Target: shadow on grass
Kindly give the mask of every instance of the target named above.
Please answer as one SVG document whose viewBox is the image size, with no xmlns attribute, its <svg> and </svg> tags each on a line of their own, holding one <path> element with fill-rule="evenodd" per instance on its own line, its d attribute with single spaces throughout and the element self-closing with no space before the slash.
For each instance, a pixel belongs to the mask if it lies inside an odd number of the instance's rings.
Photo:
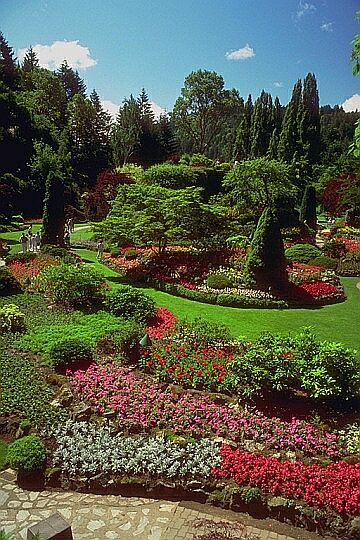
<svg viewBox="0 0 360 540">
<path fill-rule="evenodd" d="M 124 284 L 132 284 L 130 281 L 123 277 L 119 275 L 120 276 L 106 276 L 106 280 L 110 282 Z"/>
</svg>

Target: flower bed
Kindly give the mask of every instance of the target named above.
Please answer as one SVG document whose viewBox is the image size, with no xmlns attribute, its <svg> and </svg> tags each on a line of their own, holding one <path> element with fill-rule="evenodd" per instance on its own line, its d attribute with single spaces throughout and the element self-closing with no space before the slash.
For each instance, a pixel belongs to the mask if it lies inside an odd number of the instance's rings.
<svg viewBox="0 0 360 540">
<path fill-rule="evenodd" d="M 8 266 L 14 278 L 22 284 L 20 285 L 29 285 L 32 279 L 40 274 L 44 269 L 54 265 L 60 264 L 59 260 L 51 256 L 43 256 L 39 255 L 27 261 L 13 260 L 15 261 L 10 262 Z"/>
<path fill-rule="evenodd" d="M 174 316 L 171 311 L 163 307 L 159 307 L 154 316 L 150 320 L 148 324 L 147 331 L 148 335 L 152 338 L 157 339 L 162 339 L 167 332 L 174 329 L 176 320 Z"/>
<path fill-rule="evenodd" d="M 115 413 L 114 421 L 121 432 L 126 434 L 135 433 L 150 433 L 154 430 L 162 430 L 171 429 L 175 434 L 199 437 L 220 436 L 237 442 L 241 447 L 246 448 L 257 446 L 259 450 L 268 452 L 281 451 L 293 451 L 301 455 L 313 456 L 322 455 L 335 459 L 346 453 L 345 447 L 340 444 L 338 436 L 311 423 L 294 419 L 287 423 L 275 417 L 269 418 L 259 412 L 246 408 L 242 410 L 233 403 L 219 403 L 208 396 L 186 392 L 177 394 L 150 379 L 139 376 L 125 368 L 108 365 L 94 365 L 85 371 L 78 371 L 68 376 L 76 398 L 89 403 L 100 415 L 109 410 Z"/>
</svg>

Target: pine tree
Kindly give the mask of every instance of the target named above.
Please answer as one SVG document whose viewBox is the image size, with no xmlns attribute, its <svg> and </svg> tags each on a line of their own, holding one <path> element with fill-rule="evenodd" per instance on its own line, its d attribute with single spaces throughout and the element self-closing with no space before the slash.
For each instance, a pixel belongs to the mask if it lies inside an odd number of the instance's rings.
<svg viewBox="0 0 360 540">
<path fill-rule="evenodd" d="M 14 89 L 17 87 L 19 76 L 17 65 L 15 60 L 13 56 L 13 51 L 1 31 L 0 34 L 0 81 L 3 81 L 8 88 Z"/>
<path fill-rule="evenodd" d="M 300 221 L 306 225 L 315 232 L 317 227 L 316 202 L 316 194 L 315 187 L 311 185 L 307 185 L 305 189 L 302 200 L 300 210 Z"/>
<path fill-rule="evenodd" d="M 74 95 L 79 94 L 86 98 L 86 86 L 84 82 L 79 75 L 78 72 L 73 70 L 68 64 L 65 59 L 58 71 L 56 73 L 60 78 L 64 87 L 65 92 L 67 100 L 69 102 Z"/>
<path fill-rule="evenodd" d="M 245 104 L 243 113 L 241 116 L 238 128 L 237 130 L 235 143 L 234 147 L 233 158 L 240 161 L 250 158 L 251 138 L 251 134 L 253 118 L 253 113 L 254 107 L 252 101 L 252 97 L 250 93 Z"/>
<path fill-rule="evenodd" d="M 283 108 L 281 105 L 278 97 L 275 97 L 272 113 L 272 126 L 273 130 L 270 138 L 268 152 L 268 156 L 272 159 L 276 159 L 278 155 L 278 149 L 280 137 L 281 129 L 283 118 Z"/>
<path fill-rule="evenodd" d="M 288 163 L 292 162 L 295 155 L 299 155 L 300 145 L 299 118 L 299 112 L 301 111 L 302 99 L 302 83 L 299 79 L 294 86 L 291 100 L 286 108 L 281 131 L 278 150 L 278 158 Z"/>
<path fill-rule="evenodd" d="M 33 80 L 33 75 L 34 71 L 40 69 L 39 61 L 37 57 L 35 52 L 33 50 L 31 46 L 25 53 L 23 61 L 21 67 L 21 87 L 25 90 L 34 90 L 35 86 Z"/>
<path fill-rule="evenodd" d="M 281 235 L 279 224 L 275 211 L 268 207 L 263 210 L 257 225 L 251 245 L 251 250 L 246 259 L 243 272 L 245 282 L 251 285 L 255 284 L 260 288 L 267 288 L 271 286 L 276 289 L 281 289 L 288 283 L 286 268 L 286 261 L 283 242 Z"/>
</svg>

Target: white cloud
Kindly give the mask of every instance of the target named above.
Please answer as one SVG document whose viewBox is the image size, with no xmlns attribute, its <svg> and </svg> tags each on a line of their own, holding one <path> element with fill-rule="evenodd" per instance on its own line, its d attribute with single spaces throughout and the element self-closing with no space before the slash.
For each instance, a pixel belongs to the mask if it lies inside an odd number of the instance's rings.
<svg viewBox="0 0 360 540">
<path fill-rule="evenodd" d="M 356 110 L 360 111 L 360 94 L 354 94 L 349 98 L 344 101 L 344 103 L 342 103 L 342 107 L 346 113 L 347 112 L 356 111 Z"/>
<path fill-rule="evenodd" d="M 320 27 L 321 30 L 325 32 L 333 32 L 333 27 L 334 23 L 333 22 L 329 22 L 327 23 L 323 23 Z"/>
<path fill-rule="evenodd" d="M 71 41 L 56 41 L 49 45 L 35 44 L 32 48 L 38 57 L 40 66 L 52 70 L 58 69 L 60 67 L 64 60 L 66 60 L 69 66 L 75 69 L 87 69 L 97 64 L 97 61 L 91 57 L 89 48 L 79 44 L 79 40 Z M 23 48 L 18 50 L 17 56 L 21 61 L 23 58 L 27 49 Z"/>
<path fill-rule="evenodd" d="M 300 0 L 296 14 L 296 19 L 300 19 L 305 16 L 313 13 L 316 11 L 316 7 L 312 4 L 311 3 Z"/>
<path fill-rule="evenodd" d="M 255 55 L 254 49 L 247 44 L 246 45 L 246 46 L 237 50 L 229 51 L 225 53 L 225 57 L 229 60 L 243 60 L 254 57 Z"/>
<path fill-rule="evenodd" d="M 284 86 L 283 82 L 274 82 L 274 86 L 277 88 L 282 88 Z"/>
<path fill-rule="evenodd" d="M 102 100 L 101 103 L 104 109 L 112 116 L 113 120 L 116 120 L 117 114 L 118 114 L 120 105 L 113 102 L 109 100 Z M 154 102 L 150 102 L 151 108 L 154 114 L 156 119 L 158 119 L 162 114 L 166 114 L 166 110 L 161 107 L 156 103 Z"/>
</svg>

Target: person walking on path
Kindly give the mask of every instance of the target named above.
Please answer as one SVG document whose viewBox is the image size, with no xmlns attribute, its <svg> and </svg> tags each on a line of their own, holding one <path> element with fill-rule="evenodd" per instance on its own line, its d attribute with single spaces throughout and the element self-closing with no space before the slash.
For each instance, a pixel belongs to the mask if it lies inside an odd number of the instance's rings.
<svg viewBox="0 0 360 540">
<path fill-rule="evenodd" d="M 34 251 L 39 251 L 41 242 L 41 238 L 40 233 L 38 230 L 37 233 L 34 235 L 33 240 Z"/>
<path fill-rule="evenodd" d="M 101 238 L 97 244 L 97 259 L 101 261 L 102 261 L 104 249 L 105 249 L 105 244 L 103 240 Z"/>
<path fill-rule="evenodd" d="M 19 240 L 22 246 L 22 253 L 25 254 L 27 253 L 28 244 L 29 240 L 29 237 L 23 232 Z"/>
</svg>

